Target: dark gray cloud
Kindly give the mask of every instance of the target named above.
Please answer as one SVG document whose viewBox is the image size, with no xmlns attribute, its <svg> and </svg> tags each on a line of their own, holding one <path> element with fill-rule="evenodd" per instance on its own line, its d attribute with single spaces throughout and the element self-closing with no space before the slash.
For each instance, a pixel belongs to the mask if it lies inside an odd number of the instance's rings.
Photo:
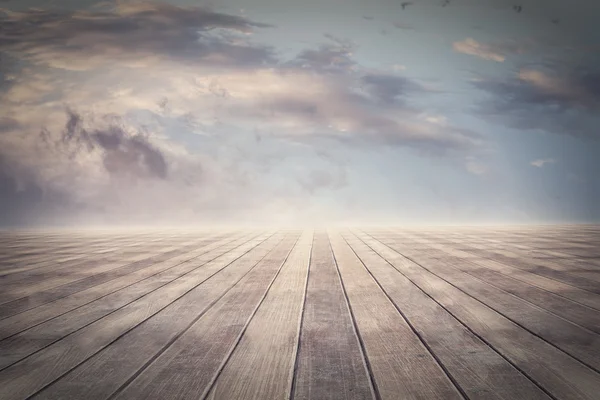
<svg viewBox="0 0 600 400">
<path fill-rule="evenodd" d="M 4 136 L 0 145 L 0 225 L 59 224 L 81 223 L 82 219 L 89 218 L 104 222 L 125 223 L 141 218 L 148 222 L 147 216 L 154 214 L 156 218 L 176 215 L 182 211 L 174 204 L 186 204 L 185 211 L 193 209 L 189 199 L 195 199 L 199 202 L 198 192 L 203 184 L 204 173 L 201 161 L 188 159 L 183 155 L 174 153 L 152 143 L 149 134 L 142 128 L 136 129 L 116 116 L 98 117 L 91 115 L 82 116 L 73 110 L 67 110 L 66 121 L 62 130 L 58 131 L 43 129 L 39 135 Z"/>
<path fill-rule="evenodd" d="M 424 91 L 421 85 L 412 80 L 398 75 L 378 74 L 369 74 L 362 77 L 361 79 L 363 86 L 376 100 L 385 104 L 393 104 L 400 101 L 408 95 Z"/>
<path fill-rule="evenodd" d="M 529 130 L 538 129 L 550 132 L 585 136 L 598 135 L 597 122 L 592 121 L 600 109 L 600 73 L 587 69 L 522 69 L 515 77 L 508 79 L 489 79 L 477 80 L 473 84 L 490 96 L 475 109 L 482 116 L 504 124 L 512 128 Z"/>
<path fill-rule="evenodd" d="M 449 156 L 471 151 L 481 146 L 484 141 L 482 136 L 476 132 L 451 125 L 442 125 L 415 118 L 416 111 L 406 108 L 400 108 L 390 115 L 386 113 L 374 113 L 366 111 L 365 104 L 378 105 L 369 99 L 350 92 L 343 94 L 342 107 L 329 111 L 323 104 L 328 102 L 328 99 L 308 99 L 286 98 L 277 99 L 268 105 L 274 118 L 283 117 L 291 117 L 301 119 L 311 131 L 312 135 L 306 135 L 282 132 L 280 136 L 316 147 L 322 147 L 322 140 L 333 141 L 348 146 L 365 148 L 408 147 L 426 156 Z M 347 131 L 342 131 L 334 126 L 327 127 L 331 121 L 341 119 L 348 127 Z"/>
<path fill-rule="evenodd" d="M 313 70 L 322 73 L 345 73 L 350 71 L 353 67 L 357 65 L 352 56 L 356 46 L 353 42 L 345 39 L 339 38 L 331 34 L 323 35 L 330 41 L 323 44 L 316 49 L 306 49 L 296 56 L 297 57 L 284 65 L 290 67 L 295 67 Z"/>
<path fill-rule="evenodd" d="M 95 12 L 81 11 L 51 11 L 32 9 L 22 12 L 0 12 L 0 49 L 38 62 L 51 64 L 58 56 L 77 59 L 105 54 L 110 55 L 111 61 L 125 58 L 134 60 L 140 57 L 168 57 L 181 60 L 201 60 L 205 63 L 217 65 L 250 66 L 274 62 L 274 55 L 269 47 L 251 45 L 247 39 L 216 33 L 220 29 L 248 33 L 253 29 L 270 27 L 270 25 L 254 22 L 241 17 L 219 13 L 200 7 L 179 7 L 172 5 L 151 2 L 147 3 L 118 3 L 112 11 Z"/>
<path fill-rule="evenodd" d="M 101 130 L 96 129 L 89 131 L 84 128 L 82 117 L 72 110 L 67 110 L 68 116 L 66 125 L 61 137 L 60 143 L 48 143 L 48 136 L 46 131 L 42 131 L 42 136 L 48 144 L 52 144 L 55 148 L 59 146 L 68 146 L 73 152 L 92 151 L 97 148 L 101 149 L 103 157 L 103 164 L 107 172 L 114 176 L 121 177 L 133 176 L 139 178 L 152 178 L 167 179 L 168 167 L 165 156 L 156 148 L 150 144 L 142 132 L 129 136 L 119 125 L 110 125 L 107 129 Z"/>
</svg>

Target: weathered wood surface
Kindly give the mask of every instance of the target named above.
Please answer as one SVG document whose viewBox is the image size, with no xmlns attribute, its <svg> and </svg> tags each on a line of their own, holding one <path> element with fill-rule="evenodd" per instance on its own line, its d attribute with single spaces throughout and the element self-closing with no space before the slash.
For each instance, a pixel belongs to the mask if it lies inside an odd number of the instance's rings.
<svg viewBox="0 0 600 400">
<path fill-rule="evenodd" d="M 474 227 L 434 229 L 367 228 L 330 230 L 146 231 L 121 232 L 67 231 L 0 231 L 0 399 L 345 399 L 598 399 L 600 384 L 600 226 L 566 226 Z"/>
<path fill-rule="evenodd" d="M 355 319 L 359 334 L 364 344 L 366 354 L 376 383 L 375 389 L 382 399 L 408 398 L 437 399 L 458 399 L 463 398 L 457 388 L 404 318 L 380 289 L 351 249 L 338 233 L 331 233 L 332 246 L 345 290 Z"/>
<path fill-rule="evenodd" d="M 306 231 L 302 235 L 267 294 L 263 302 L 248 325 L 244 333 L 207 391 L 207 399 L 229 399 L 233 400 L 250 399 L 289 399 L 294 371 L 301 317 L 305 294 L 313 236 L 313 231 Z"/>
<path fill-rule="evenodd" d="M 370 273 L 393 303 L 404 315 L 407 320 L 461 388 L 470 399 L 549 399 L 546 394 L 509 362 L 496 352 L 459 320 L 449 313 L 445 308 L 366 244 L 349 234 L 345 238 Z"/>
<path fill-rule="evenodd" d="M 293 399 L 372 399 L 375 395 L 366 362 L 365 355 L 358 339 L 332 251 L 326 232 L 318 232 L 314 238 L 301 332 L 293 392 Z"/>
</svg>

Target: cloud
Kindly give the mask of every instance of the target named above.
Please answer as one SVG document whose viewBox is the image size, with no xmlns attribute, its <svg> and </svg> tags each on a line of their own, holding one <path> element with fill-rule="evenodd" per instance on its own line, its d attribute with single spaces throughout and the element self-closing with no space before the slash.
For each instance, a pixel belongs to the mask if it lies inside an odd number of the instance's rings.
<svg viewBox="0 0 600 400">
<path fill-rule="evenodd" d="M 236 158 L 221 160 L 206 154 L 192 154 L 185 148 L 127 120 L 111 116 L 83 115 L 68 109 L 63 119 L 64 127 L 59 130 L 44 129 L 40 134 L 7 134 L 0 136 L 0 224 L 100 224 L 163 223 L 184 224 L 219 221 L 233 222 L 236 218 L 240 221 L 268 208 L 271 202 L 284 199 L 285 195 L 275 195 L 272 189 L 252 181 L 252 171 L 244 168 Z"/>
<path fill-rule="evenodd" d="M 398 102 L 402 98 L 407 96 L 407 95 L 425 91 L 423 87 L 415 82 L 407 78 L 395 75 L 379 74 L 367 74 L 361 78 L 362 83 L 366 90 L 379 102 L 386 104 L 390 104 Z"/>
<path fill-rule="evenodd" d="M 79 151 L 83 143 L 90 151 L 99 146 L 103 153 L 103 164 L 107 172 L 119 178 L 133 175 L 137 177 L 150 177 L 163 179 L 167 177 L 167 166 L 164 155 L 156 148 L 149 143 L 147 138 L 141 132 L 130 136 L 118 125 L 111 125 L 105 130 L 97 130 L 89 131 L 83 127 L 81 116 L 71 110 L 67 110 L 68 119 L 64 130 L 61 136 L 60 144 L 65 145 L 76 143 L 75 151 Z M 49 142 L 50 137 L 45 129 L 42 133 L 43 140 Z"/>
<path fill-rule="evenodd" d="M 285 64 L 286 66 L 312 70 L 322 73 L 349 73 L 356 67 L 356 63 L 352 58 L 356 45 L 351 41 L 340 38 L 330 34 L 323 35 L 328 39 L 328 42 L 323 44 L 316 49 L 307 49 L 302 51 L 292 60 Z"/>
<path fill-rule="evenodd" d="M 35 63 L 64 69 L 83 70 L 116 63 L 127 63 L 131 66 L 142 66 L 155 61 L 159 58 L 167 58 L 189 62 L 195 61 L 216 66 L 253 66 L 273 62 L 273 54 L 269 48 L 251 45 L 247 36 L 254 28 L 267 28 L 271 25 L 254 22 L 241 17 L 224 14 L 197 7 L 182 7 L 154 2 L 128 2 L 118 1 L 112 10 L 99 12 L 83 11 L 49 11 L 34 9 L 21 12 L 0 11 L 0 50 Z"/>
<path fill-rule="evenodd" d="M 550 158 L 548 159 L 538 159 L 531 162 L 530 165 L 540 168 L 547 164 L 553 164 L 557 161 L 555 160 Z"/>
<path fill-rule="evenodd" d="M 363 75 L 358 82 L 342 77 L 337 80 L 330 78 L 319 78 L 299 72 L 275 75 L 280 82 L 282 89 L 269 96 L 263 96 L 244 107 L 235 109 L 235 113 L 239 118 L 247 115 L 259 120 L 277 134 L 306 143 L 317 138 L 335 138 L 345 145 L 364 146 L 405 146 L 430 155 L 447 155 L 457 151 L 467 151 L 475 149 L 483 142 L 482 136 L 474 132 L 447 124 L 443 125 L 438 122 L 421 118 L 422 111 L 410 105 L 410 99 L 414 92 L 421 90 L 414 82 L 384 75 Z M 252 80 L 255 84 L 260 85 L 260 80 Z M 272 84 L 271 88 L 280 87 Z M 285 129 L 276 130 L 278 126 Z M 383 87 L 388 82 L 389 87 Z M 288 84 L 290 89 L 284 89 Z"/>
<path fill-rule="evenodd" d="M 453 49 L 457 52 L 478 57 L 487 60 L 498 62 L 505 62 L 507 55 L 522 54 L 527 50 L 528 46 L 525 44 L 518 43 L 513 41 L 509 41 L 494 43 L 481 43 L 472 38 L 466 38 L 465 40 L 459 41 L 453 43 Z"/>
<path fill-rule="evenodd" d="M 594 72 L 582 72 L 569 75 L 562 75 L 531 69 L 522 69 L 518 75 L 518 79 L 526 85 L 540 97 L 545 96 L 542 101 L 551 102 L 555 104 L 560 103 L 572 107 L 581 107 L 591 109 L 597 108 L 600 104 L 600 73 Z"/>
<path fill-rule="evenodd" d="M 356 43 L 327 34 L 323 44 L 302 50 L 292 59 L 283 59 L 274 49 L 252 42 L 252 31 L 270 26 L 206 9 L 153 3 L 119 2 L 95 11 L 57 12 L 34 10 L 0 13 L 0 50 L 14 59 L 17 66 L 0 87 L 0 107 L 6 116 L 0 119 L 0 188 L 8 202 L 0 221 L 81 221 L 82 217 L 100 221 L 192 221 L 261 219 L 276 215 L 328 215 L 317 207 L 313 198 L 343 189 L 351 179 L 339 153 L 404 147 L 424 156 L 458 160 L 484 146 L 484 136 L 454 124 L 441 115 L 432 115 L 417 102 L 434 93 L 417 81 L 400 75 L 365 68 L 355 60 Z M 294 156 L 312 168 L 299 174 L 286 175 Z"/>
<path fill-rule="evenodd" d="M 598 136 L 596 116 L 600 107 L 600 74 L 589 69 L 577 68 L 544 68 L 521 68 L 514 77 L 506 79 L 482 79 L 473 81 L 473 85 L 489 95 L 475 110 L 480 115 L 492 121 L 500 123 L 512 128 L 527 130 L 542 130 L 547 132 L 585 136 Z"/>
<path fill-rule="evenodd" d="M 432 153 L 444 153 L 443 149 L 473 148 L 480 139 L 475 133 L 456 127 L 442 127 L 417 118 L 421 111 L 410 106 L 411 97 L 427 93 L 420 84 L 407 78 L 364 70 L 352 57 L 357 46 L 351 41 L 326 33 L 327 42 L 316 48 L 303 50 L 292 60 L 280 63 L 266 47 L 235 43 L 230 34 L 247 33 L 267 25 L 197 7 L 178 7 L 159 3 L 118 2 L 112 10 L 99 12 L 83 11 L 64 13 L 34 10 L 5 13 L 0 47 L 31 61 L 60 69 L 24 71 L 0 98 L 1 105 L 12 113 L 17 123 L 42 126 L 50 125 L 56 131 L 64 105 L 77 105 L 78 109 L 89 109 L 101 114 L 122 115 L 143 110 L 156 114 L 185 119 L 206 132 L 225 122 L 247 128 L 264 128 L 278 137 L 330 136 L 357 142 L 370 142 L 376 145 L 404 145 L 428 152 L 427 146 L 432 146 Z M 59 71 L 97 66 L 88 73 L 66 75 Z M 130 70 L 145 64 L 144 75 Z M 44 114 L 33 109 L 43 106 Z"/>
</svg>

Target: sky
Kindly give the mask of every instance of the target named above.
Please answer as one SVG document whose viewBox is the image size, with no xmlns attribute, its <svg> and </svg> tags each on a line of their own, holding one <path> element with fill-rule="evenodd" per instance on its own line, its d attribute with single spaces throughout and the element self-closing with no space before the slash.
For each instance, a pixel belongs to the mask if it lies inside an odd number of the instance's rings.
<svg viewBox="0 0 600 400">
<path fill-rule="evenodd" d="M 527 223 L 591 223 L 600 221 L 600 31 L 600 2 L 593 0 L 304 0 L 171 0 L 167 1 L 111 0 L 0 0 L 0 226 L 177 226 L 301 224 L 370 224 L 417 225 Z"/>
</svg>

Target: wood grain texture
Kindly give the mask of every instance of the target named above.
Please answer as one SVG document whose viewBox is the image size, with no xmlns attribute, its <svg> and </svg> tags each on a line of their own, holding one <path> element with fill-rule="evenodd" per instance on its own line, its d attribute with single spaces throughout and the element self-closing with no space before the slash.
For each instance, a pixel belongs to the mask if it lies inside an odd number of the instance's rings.
<svg viewBox="0 0 600 400">
<path fill-rule="evenodd" d="M 0 231 L 0 359 L 0 399 L 7 399 L 249 399 L 427 399 L 466 398 L 474 400 L 551 399 L 597 399 L 600 392 L 600 250 L 600 225 L 549 225 L 545 226 L 447 227 L 406 228 L 384 227 L 334 231 L 230 229 L 162 230 L 46 230 Z"/>
<path fill-rule="evenodd" d="M 282 239 L 281 234 L 270 238 L 240 258 L 231 263 L 228 267 L 215 274 L 156 314 L 145 321 L 64 377 L 59 381 L 33 398 L 48 399 L 63 398 L 67 396 L 90 399 L 105 399 L 115 392 L 155 357 L 166 350 L 177 339 L 205 314 L 208 309 L 249 273 L 251 273 L 256 266 Z M 141 393 L 129 392 L 122 398 L 148 398 Z M 98 376 L 103 376 L 104 385 L 93 385 Z M 159 398 L 172 398 L 172 393 L 164 396 Z"/>
<path fill-rule="evenodd" d="M 109 257 L 102 257 L 97 260 L 88 260 L 66 265 L 59 266 L 48 271 L 20 274 L 17 279 L 6 279 L 3 283 L 4 290 L 0 297 L 0 304 L 1 304 L 47 290 L 66 285 L 70 283 L 94 276 L 98 277 L 100 276 L 109 275 L 130 264 L 148 259 L 159 254 L 178 249 L 178 246 L 159 246 L 147 244 L 136 252 L 127 254 L 113 255 Z M 184 246 L 191 243 L 196 244 L 197 240 L 181 244 Z"/>
<path fill-rule="evenodd" d="M 378 283 L 419 334 L 446 369 L 470 399 L 549 399 L 551 398 L 522 373 L 442 307 L 411 281 L 365 244 L 352 235 L 344 236 Z"/>
<path fill-rule="evenodd" d="M 475 253 L 480 252 L 486 255 L 500 258 L 509 264 L 513 259 L 533 265 L 542 265 L 558 271 L 568 271 L 579 277 L 586 278 L 596 281 L 600 281 L 600 277 L 577 264 L 573 259 L 574 255 L 559 251 L 555 248 L 561 246 L 561 242 L 557 240 L 553 242 L 554 246 L 547 248 L 542 251 L 533 251 L 529 249 L 516 248 L 515 246 L 508 246 L 501 241 L 497 242 L 496 246 L 491 246 L 489 242 L 479 243 L 470 243 L 467 239 L 466 244 L 469 248 L 469 250 Z M 599 257 L 598 250 L 594 248 L 588 249 L 579 249 L 577 257 L 580 259 L 586 257 Z M 460 242 L 465 243 L 463 238 L 459 237 L 451 240 L 453 243 Z M 542 254 L 548 256 L 542 261 L 536 259 L 536 256 Z"/>
<path fill-rule="evenodd" d="M 127 296 L 130 291 L 136 291 L 136 284 L 142 284 L 141 282 L 151 279 L 157 280 L 163 278 L 167 271 L 175 272 L 174 276 L 178 276 L 176 272 L 182 269 L 182 274 L 186 272 L 186 268 L 180 264 L 202 263 L 208 257 L 197 258 L 236 240 L 239 235 L 233 235 L 222 238 L 208 239 L 199 243 L 198 248 L 166 261 L 156 263 L 149 267 L 132 273 L 120 279 L 109 281 L 66 297 L 0 320 L 0 341 L 22 331 L 87 305 L 95 301 L 125 289 L 122 295 Z M 94 303 L 91 307 L 98 307 L 101 303 Z M 178 270 L 170 270 L 177 266 Z"/>
<path fill-rule="evenodd" d="M 193 240 L 182 246 L 173 246 L 169 250 L 150 257 L 143 257 L 140 260 L 125 264 L 108 271 L 94 275 L 88 276 L 23 297 L 15 299 L 0 305 L 0 318 L 4 318 L 68 296 L 105 282 L 120 278 L 139 270 L 149 267 L 155 263 L 167 260 L 192 249 L 196 246 L 198 240 Z"/>
<path fill-rule="evenodd" d="M 305 231 L 302 235 L 267 294 L 224 367 L 214 382 L 206 398 L 214 400 L 223 399 L 237 400 L 288 399 L 290 395 L 299 335 L 300 321 L 306 286 L 313 235 L 312 231 Z"/>
<path fill-rule="evenodd" d="M 144 252 L 150 255 L 160 252 L 160 249 L 170 246 L 169 244 L 161 241 L 143 240 L 137 240 L 130 243 L 124 240 L 117 243 L 116 247 L 114 241 L 110 241 L 110 245 L 97 248 L 90 246 L 82 245 L 75 250 L 67 253 L 51 254 L 45 254 L 41 256 L 39 262 L 23 261 L 23 258 L 18 258 L 17 262 L 12 263 L 13 267 L 24 265 L 31 267 L 23 271 L 15 272 L 0 276 L 0 282 L 3 284 L 25 283 L 30 284 L 42 281 L 46 282 L 51 278 L 64 276 L 71 272 L 81 271 L 82 270 L 89 271 L 96 263 L 89 265 L 93 261 L 97 261 L 98 263 L 114 261 L 135 255 Z M 82 269 L 81 266 L 85 263 L 86 268 Z"/>
<path fill-rule="evenodd" d="M 443 255 L 438 260 L 443 263 L 464 272 L 549 311 L 559 316 L 600 334 L 600 311 L 593 310 L 578 302 L 572 301 L 561 293 L 557 293 L 539 288 L 541 280 L 544 285 L 544 278 L 539 276 L 525 273 L 518 275 L 522 278 L 528 279 L 531 283 L 502 274 L 512 269 L 502 263 L 492 264 L 492 270 L 479 265 L 480 259 L 463 260 L 459 257 L 450 258 Z M 585 292 L 554 281 L 552 288 L 556 290 L 563 289 L 565 295 L 579 294 L 582 300 L 594 304 L 600 301 L 600 295 L 590 294 L 584 297 Z M 433 243 L 425 242 L 435 248 L 440 248 Z M 451 251 L 444 251 L 444 254 L 457 254 Z"/>
<path fill-rule="evenodd" d="M 327 232 L 317 232 L 314 240 L 302 324 L 294 387 L 292 399 L 373 399 L 375 395 L 363 352 L 359 342 L 337 270 L 330 245 Z"/>
<path fill-rule="evenodd" d="M 536 306 L 522 299 L 459 270 L 445 265 L 443 261 L 423 255 L 414 255 L 410 257 L 424 269 L 432 273 L 506 317 L 575 358 L 596 370 L 600 370 L 600 336 L 595 333 Z M 387 239 L 382 242 L 401 253 L 408 252 L 406 248 L 397 241 Z"/>
<path fill-rule="evenodd" d="M 1 371 L 0 376 L 0 399 L 17 399 L 33 395 L 110 344 L 122 335 L 163 309 L 248 252 L 268 238 L 264 236 L 243 244 L 206 265 L 187 274 L 184 279 L 180 278 L 130 304 L 83 328 Z M 47 339 L 43 336 L 40 340 Z"/>
<path fill-rule="evenodd" d="M 230 246 L 207 253 L 202 256 L 188 260 L 183 259 L 167 261 L 162 267 L 167 269 L 149 279 L 145 280 L 134 285 L 126 291 L 120 291 L 107 296 L 97 301 L 63 314 L 57 317 L 0 341 L 0 368 L 4 368 L 51 344 L 76 331 L 83 328 L 157 290 L 182 277 L 186 277 L 191 273 L 241 244 L 234 242 Z M 182 256 L 189 258 L 188 253 Z"/>
<path fill-rule="evenodd" d="M 358 330 L 359 335 L 362 339 L 375 381 L 375 388 L 382 399 L 459 399 L 463 397 L 435 359 L 369 274 L 347 244 L 337 232 L 331 231 L 330 238 L 336 261 Z"/>
<path fill-rule="evenodd" d="M 297 241 L 299 233 L 287 233 L 285 239 L 259 262 L 258 265 L 213 306 L 176 341 L 145 369 L 118 395 L 119 399 L 139 398 L 150 399 L 176 398 L 181 399 L 197 399 L 208 390 L 214 378 L 233 349 L 249 323 Z"/>
<path fill-rule="evenodd" d="M 79 241 L 71 238 L 70 243 L 71 250 L 64 251 L 46 251 L 47 248 L 52 249 L 53 245 L 49 244 L 42 249 L 34 242 L 35 252 L 42 254 L 30 257 L 20 255 L 11 255 L 9 259 L 4 259 L 0 267 L 0 281 L 3 281 L 8 276 L 17 275 L 21 273 L 32 272 L 36 272 L 45 268 L 53 268 L 64 263 L 72 263 L 78 260 L 88 260 L 97 258 L 108 253 L 118 254 L 121 251 L 125 251 L 137 245 L 142 245 L 148 243 L 165 241 L 165 238 L 146 238 L 142 237 L 138 239 L 117 237 L 102 238 L 94 241 Z M 0 247 L 5 253 L 9 253 L 2 245 Z"/>
<path fill-rule="evenodd" d="M 569 268 L 558 262 L 543 260 L 539 260 L 529 257 L 521 257 L 509 256 L 501 252 L 488 250 L 474 249 L 466 249 L 466 251 L 480 257 L 492 259 L 505 264 L 536 274 L 554 279 L 600 295 L 600 278 L 595 271 L 584 271 L 573 268 Z"/>
<path fill-rule="evenodd" d="M 595 399 L 600 391 L 600 375 L 564 352 L 538 337 L 532 334 L 477 299 L 473 298 L 449 283 L 433 274 L 386 245 L 362 233 L 357 233 L 360 238 L 453 315 L 512 363 L 528 376 L 556 398 L 573 399 Z"/>
<path fill-rule="evenodd" d="M 600 310 L 600 295 L 576 287 L 557 280 L 534 274 L 529 272 L 494 260 L 471 255 L 461 250 L 457 250 L 453 247 L 448 245 L 440 245 L 436 243 L 431 243 L 428 245 L 442 250 L 443 254 L 439 254 L 448 262 L 455 266 L 463 265 L 470 266 L 475 266 L 496 272 L 539 288 L 592 308 L 596 310 Z"/>
</svg>

